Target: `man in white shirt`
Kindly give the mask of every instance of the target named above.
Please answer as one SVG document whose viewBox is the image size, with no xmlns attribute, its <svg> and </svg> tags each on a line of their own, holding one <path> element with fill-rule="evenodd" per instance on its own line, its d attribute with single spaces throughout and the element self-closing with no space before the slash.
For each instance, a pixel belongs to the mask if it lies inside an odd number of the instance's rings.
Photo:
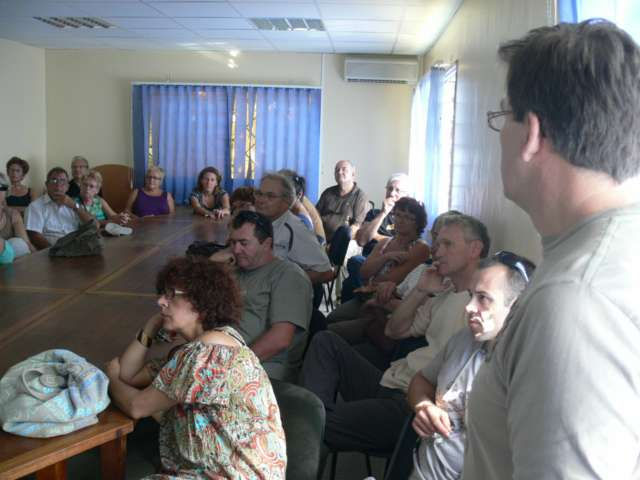
<svg viewBox="0 0 640 480">
<path fill-rule="evenodd" d="M 479 370 L 468 403 L 467 442 L 463 480 L 620 479 L 640 478 L 640 305 L 637 298 L 640 291 L 640 206 L 637 202 L 637 177 L 640 172 L 640 49 L 629 35 L 607 21 L 593 20 L 576 24 L 562 24 L 534 29 L 522 38 L 502 45 L 498 54 L 508 64 L 507 93 L 498 112 L 488 112 L 489 127 L 500 132 L 502 181 L 505 195 L 528 213 L 543 242 L 543 260 L 529 286 L 514 305 L 488 362 Z"/>
<path fill-rule="evenodd" d="M 394 312 L 387 324 L 386 334 L 393 338 L 425 337 L 429 345 L 409 353 L 406 357 L 396 361 L 384 372 L 375 367 L 338 335 L 329 331 L 320 332 L 314 336 L 304 360 L 302 385 L 320 397 L 326 407 L 325 441 L 329 447 L 339 450 L 366 450 L 391 451 L 409 412 L 405 395 L 410 381 L 414 374 L 431 360 L 454 334 L 465 325 L 465 306 L 469 299 L 468 289 L 480 258 L 487 255 L 489 248 L 489 239 L 483 224 L 472 217 L 462 215 L 448 218 L 441 229 L 435 253 L 437 267 L 424 271 L 415 287 Z M 336 396 L 339 391 L 344 401 L 336 402 Z"/>
<path fill-rule="evenodd" d="M 66 171 L 59 167 L 54 167 L 47 173 L 46 187 L 47 193 L 33 201 L 25 211 L 25 227 L 32 244 L 39 250 L 49 248 L 60 238 L 78 229 L 80 224 L 94 219 L 85 209 L 80 208 L 73 199 L 66 195 L 69 183 Z"/>
</svg>

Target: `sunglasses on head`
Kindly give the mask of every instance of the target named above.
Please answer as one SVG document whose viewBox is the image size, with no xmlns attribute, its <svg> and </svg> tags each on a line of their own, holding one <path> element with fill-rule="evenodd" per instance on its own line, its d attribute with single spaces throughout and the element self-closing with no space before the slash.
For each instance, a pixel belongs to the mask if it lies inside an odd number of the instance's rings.
<svg viewBox="0 0 640 480">
<path fill-rule="evenodd" d="M 494 254 L 493 258 L 495 259 L 504 265 L 520 273 L 520 274 L 527 283 L 528 283 L 535 269 L 535 264 L 529 260 L 512 252 L 503 250 Z"/>
</svg>

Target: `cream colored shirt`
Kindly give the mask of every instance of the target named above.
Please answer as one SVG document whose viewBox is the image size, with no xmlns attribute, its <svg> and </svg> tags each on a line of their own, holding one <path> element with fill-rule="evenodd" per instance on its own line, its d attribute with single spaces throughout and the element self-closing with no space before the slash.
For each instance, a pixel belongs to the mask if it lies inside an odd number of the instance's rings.
<svg viewBox="0 0 640 480">
<path fill-rule="evenodd" d="M 410 328 L 410 334 L 414 337 L 425 336 L 428 346 L 417 349 L 404 358 L 393 362 L 383 375 L 380 384 L 385 387 L 400 389 L 406 392 L 410 381 L 416 372 L 422 369 L 431 362 L 452 336 L 466 325 L 465 314 L 465 307 L 470 298 L 469 293 L 465 291 L 458 293 L 451 289 L 432 299 L 428 297 L 416 311 L 413 323 Z"/>
</svg>

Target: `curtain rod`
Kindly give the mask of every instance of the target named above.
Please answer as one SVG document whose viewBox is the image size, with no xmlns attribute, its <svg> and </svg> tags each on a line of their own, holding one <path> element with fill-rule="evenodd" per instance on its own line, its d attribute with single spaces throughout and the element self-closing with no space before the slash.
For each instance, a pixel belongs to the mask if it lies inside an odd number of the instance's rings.
<svg viewBox="0 0 640 480">
<path fill-rule="evenodd" d="M 130 83 L 135 86 L 140 85 L 155 85 L 178 86 L 222 86 L 245 87 L 277 88 L 309 89 L 323 90 L 321 86 L 290 85 L 271 84 L 273 85 L 258 84 L 225 83 L 208 83 L 204 82 L 200 83 L 194 82 L 149 82 L 135 81 Z"/>
</svg>

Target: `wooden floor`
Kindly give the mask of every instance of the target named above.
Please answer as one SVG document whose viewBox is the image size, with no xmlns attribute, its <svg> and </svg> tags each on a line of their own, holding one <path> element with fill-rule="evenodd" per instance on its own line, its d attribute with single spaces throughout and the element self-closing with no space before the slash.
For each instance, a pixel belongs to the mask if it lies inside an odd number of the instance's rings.
<svg viewBox="0 0 640 480">
<path fill-rule="evenodd" d="M 197 239 L 224 243 L 226 239 L 226 226 L 194 215 L 188 209 L 179 209 L 173 217 L 150 217 L 139 220 L 133 225 L 134 232 L 131 236 L 105 239 L 105 248 L 102 256 L 70 258 L 50 258 L 46 250 L 18 259 L 15 263 L 0 268 L 0 376 L 12 365 L 30 356 L 48 349 L 61 348 L 70 350 L 98 366 L 121 353 L 149 317 L 158 311 L 154 287 L 156 274 L 170 257 L 183 255 L 188 245 Z"/>
</svg>

